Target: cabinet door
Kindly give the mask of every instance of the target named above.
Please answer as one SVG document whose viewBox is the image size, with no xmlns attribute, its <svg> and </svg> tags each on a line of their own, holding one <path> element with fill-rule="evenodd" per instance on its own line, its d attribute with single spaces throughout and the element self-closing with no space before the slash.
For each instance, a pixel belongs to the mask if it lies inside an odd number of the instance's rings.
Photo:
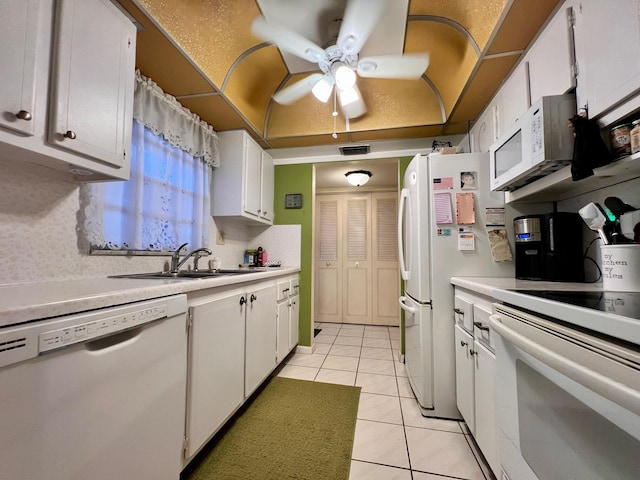
<svg viewBox="0 0 640 480">
<path fill-rule="evenodd" d="M 573 33 L 570 21 L 572 8 L 562 8 L 553 18 L 532 47 L 528 55 L 531 102 L 534 103 L 543 96 L 564 94 L 576 86 L 576 82 L 574 74 L 574 61 Z"/>
<path fill-rule="evenodd" d="M 528 62 L 523 62 L 516 68 L 506 81 L 496 97 L 497 118 L 496 122 L 497 126 L 497 138 L 501 135 L 510 127 L 511 127 L 520 116 L 527 111 L 531 104 L 529 84 Z"/>
<path fill-rule="evenodd" d="M 289 351 L 296 347 L 299 342 L 299 296 L 296 295 L 291 298 L 289 303 L 290 307 L 289 318 Z"/>
<path fill-rule="evenodd" d="M 289 300 L 278 303 L 277 308 L 277 356 L 276 361 L 278 364 L 289 354 L 289 339 L 290 335 L 289 328 L 290 323 L 289 319 L 290 313 L 290 302 Z"/>
<path fill-rule="evenodd" d="M 0 125 L 13 130 L 30 135 L 34 133 L 34 116 L 45 112 L 35 112 L 36 74 L 36 45 L 38 30 L 38 17 L 40 9 L 38 0 L 5 0 L 0 3 L 0 31 L 2 31 L 2 42 L 0 46 L 0 63 L 2 70 L 0 77 Z"/>
<path fill-rule="evenodd" d="M 259 217 L 261 210 L 261 189 L 262 151 L 258 144 L 246 135 L 244 139 L 245 144 L 244 167 L 244 211 L 252 216 Z"/>
<path fill-rule="evenodd" d="M 474 400 L 474 369 L 473 356 L 471 352 L 473 348 L 473 337 L 457 325 L 455 327 L 456 367 L 456 392 L 457 406 L 465 421 L 471 433 L 475 435 Z"/>
<path fill-rule="evenodd" d="M 594 118 L 636 91 L 640 88 L 640 56 L 637 52 L 640 38 L 640 24 L 638 0 L 617 0 L 614 4 L 597 0 L 581 0 L 581 8 L 576 15 L 576 46 L 579 66 L 578 83 L 578 108 L 588 103 L 589 117 Z M 586 93 L 584 88 L 586 83 Z"/>
<path fill-rule="evenodd" d="M 496 139 L 495 133 L 496 131 L 496 111 L 497 107 L 492 103 L 487 106 L 482 114 L 472 128 L 471 132 L 472 136 L 472 152 L 489 152 L 490 147 Z"/>
<path fill-rule="evenodd" d="M 188 401 L 187 434 L 190 440 L 186 457 L 191 458 L 201 447 L 223 424 L 226 420 L 244 401 L 244 348 L 245 326 L 245 303 L 240 299 L 246 299 L 246 294 L 236 291 L 192 307 L 193 322 L 190 334 L 189 357 Z"/>
<path fill-rule="evenodd" d="M 476 341 L 473 348 L 476 353 L 475 370 L 475 431 L 474 435 L 479 447 L 496 475 L 500 472 L 498 455 L 497 438 L 495 392 L 495 356 L 485 347 Z"/>
<path fill-rule="evenodd" d="M 249 397 L 276 366 L 276 345 L 277 317 L 276 290 L 275 285 L 270 285 L 247 292 L 246 337 L 246 353 L 245 360 L 246 364 L 245 375 L 245 397 Z"/>
<path fill-rule="evenodd" d="M 49 143 L 102 161 L 111 165 L 120 167 L 127 166 L 131 139 L 131 122 L 134 81 L 135 45 L 135 26 L 108 0 L 58 0 L 57 5 L 57 18 L 52 76 L 52 96 L 50 100 L 50 126 L 48 136 Z"/>
<path fill-rule="evenodd" d="M 261 191 L 260 214 L 260 217 L 272 223 L 274 216 L 274 166 L 272 157 L 267 152 L 261 151 L 261 183 L 260 187 Z"/>
</svg>

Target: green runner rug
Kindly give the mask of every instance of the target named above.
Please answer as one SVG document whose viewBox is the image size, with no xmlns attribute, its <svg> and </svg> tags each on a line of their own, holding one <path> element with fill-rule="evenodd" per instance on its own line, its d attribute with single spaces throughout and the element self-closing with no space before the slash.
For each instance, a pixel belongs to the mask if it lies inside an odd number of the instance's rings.
<svg viewBox="0 0 640 480">
<path fill-rule="evenodd" d="M 359 398 L 361 388 L 339 385 L 273 377 L 247 408 L 234 418 L 195 461 L 197 466 L 190 465 L 183 476 L 185 480 L 281 480 L 287 479 L 304 480 L 348 480 Z"/>
</svg>

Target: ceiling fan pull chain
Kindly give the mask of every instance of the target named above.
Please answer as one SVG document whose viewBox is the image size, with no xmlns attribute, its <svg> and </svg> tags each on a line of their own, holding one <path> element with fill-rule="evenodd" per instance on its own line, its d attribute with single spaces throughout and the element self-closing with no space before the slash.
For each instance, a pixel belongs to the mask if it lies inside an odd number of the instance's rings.
<svg viewBox="0 0 640 480">
<path fill-rule="evenodd" d="M 337 88 L 334 88 L 333 92 L 334 100 L 334 105 L 332 114 L 333 116 L 333 132 L 332 137 L 337 140 L 337 117 L 338 113 L 337 110 Z"/>
</svg>

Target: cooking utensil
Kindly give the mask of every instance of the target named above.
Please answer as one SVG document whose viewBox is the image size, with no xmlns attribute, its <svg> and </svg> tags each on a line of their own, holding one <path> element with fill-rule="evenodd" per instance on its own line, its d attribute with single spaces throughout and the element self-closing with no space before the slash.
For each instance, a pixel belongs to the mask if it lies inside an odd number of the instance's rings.
<svg viewBox="0 0 640 480">
<path fill-rule="evenodd" d="M 609 211 L 614 215 L 616 219 L 619 219 L 622 214 L 632 211 L 637 210 L 637 209 L 627 204 L 617 197 L 607 197 L 604 202 Z"/>
<path fill-rule="evenodd" d="M 604 245 L 610 244 L 610 240 L 607 235 L 604 228 L 607 222 L 607 218 L 602 209 L 601 206 L 596 203 L 591 202 L 583 207 L 578 212 L 590 229 L 597 231 Z"/>
</svg>

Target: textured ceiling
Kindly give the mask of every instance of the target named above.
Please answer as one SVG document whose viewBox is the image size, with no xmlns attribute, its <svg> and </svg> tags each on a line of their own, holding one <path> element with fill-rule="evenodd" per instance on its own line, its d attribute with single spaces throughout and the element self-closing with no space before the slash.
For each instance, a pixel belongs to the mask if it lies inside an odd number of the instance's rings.
<svg viewBox="0 0 640 480">
<path fill-rule="evenodd" d="M 554 9 L 561 0 L 409 0 L 403 39 L 404 53 L 429 52 L 430 65 L 419 80 L 397 80 L 358 78 L 358 85 L 368 109 L 366 114 L 347 123 L 340 114 L 333 123 L 333 101 L 323 105 L 310 94 L 291 105 L 280 105 L 271 99 L 275 92 L 304 77 L 307 73 L 291 73 L 282 54 L 277 48 L 253 36 L 250 29 L 252 21 L 262 13 L 257 0 L 117 0 L 142 27 L 138 33 L 137 68 L 219 131 L 244 128 L 266 148 L 281 148 L 457 134 L 466 132 Z M 316 4 L 317 0 L 296 0 L 296 9 L 305 3 Z M 384 15 L 379 30 L 394 28 L 384 26 Z M 345 0 L 325 0 L 338 5 Z M 282 5 L 291 0 L 278 0 Z"/>
</svg>

